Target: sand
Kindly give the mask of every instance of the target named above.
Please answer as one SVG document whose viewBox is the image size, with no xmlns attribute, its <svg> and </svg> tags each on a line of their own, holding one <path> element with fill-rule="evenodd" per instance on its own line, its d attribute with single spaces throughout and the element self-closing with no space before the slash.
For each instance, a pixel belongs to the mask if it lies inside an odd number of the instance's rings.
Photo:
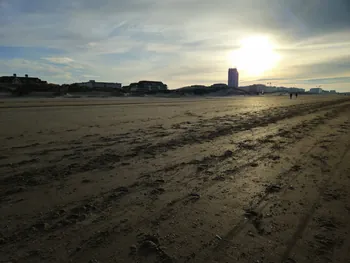
<svg viewBox="0 0 350 263">
<path fill-rule="evenodd" d="M 196 98 L 180 99 L 138 98 L 103 99 L 5 99 L 0 101 L 0 262 L 273 262 L 350 262 L 350 170 L 350 99 L 342 96 L 301 96 L 297 99 L 281 96 L 265 97 Z"/>
</svg>

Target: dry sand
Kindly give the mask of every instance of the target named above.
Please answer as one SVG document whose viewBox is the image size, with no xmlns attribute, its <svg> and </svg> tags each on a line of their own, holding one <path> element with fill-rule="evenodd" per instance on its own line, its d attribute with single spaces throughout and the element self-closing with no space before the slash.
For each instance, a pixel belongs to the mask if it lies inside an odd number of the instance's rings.
<svg viewBox="0 0 350 263">
<path fill-rule="evenodd" d="M 243 97 L 203 99 L 84 99 L 0 100 L 0 262 L 236 262 L 350 262 L 350 147 L 350 100 L 339 96 L 301 96 L 297 100 L 286 97 Z"/>
</svg>

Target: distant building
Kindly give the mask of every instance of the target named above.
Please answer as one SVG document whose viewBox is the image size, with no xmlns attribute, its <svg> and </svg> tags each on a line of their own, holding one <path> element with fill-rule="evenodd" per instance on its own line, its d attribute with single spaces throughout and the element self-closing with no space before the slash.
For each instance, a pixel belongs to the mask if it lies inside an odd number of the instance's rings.
<svg viewBox="0 0 350 263">
<path fill-rule="evenodd" d="M 216 88 L 228 88 L 228 85 L 223 83 L 217 83 L 212 85 L 209 87 Z"/>
<path fill-rule="evenodd" d="M 47 82 L 35 77 L 29 77 L 26 73 L 25 77 L 18 77 L 17 74 L 13 74 L 13 76 L 4 76 L 0 77 L 0 83 L 7 84 L 47 84 Z"/>
<path fill-rule="evenodd" d="M 324 91 L 320 88 L 311 88 L 309 92 L 312 93 L 316 94 L 320 94 Z"/>
<path fill-rule="evenodd" d="M 187 87 L 184 88 L 193 89 L 203 89 L 207 88 L 207 86 L 198 84 L 194 84 L 196 85 L 191 85 Z"/>
<path fill-rule="evenodd" d="M 305 91 L 305 89 L 298 88 L 292 87 L 294 88 L 289 88 L 289 92 L 300 93 L 304 93 Z"/>
<path fill-rule="evenodd" d="M 252 93 L 261 93 L 265 92 L 266 86 L 261 84 L 254 84 L 250 86 L 248 86 L 248 91 Z"/>
<path fill-rule="evenodd" d="M 281 87 L 277 87 L 277 91 L 280 92 L 287 92 L 290 90 L 286 87 L 280 86 Z"/>
<path fill-rule="evenodd" d="M 137 83 L 132 83 L 128 86 L 130 86 L 130 91 L 133 92 L 139 92 L 143 93 L 161 91 L 165 91 L 168 89 L 167 85 L 162 82 L 158 81 L 150 81 L 142 80 L 144 81 L 140 81 Z"/>
<path fill-rule="evenodd" d="M 55 91 L 59 89 L 56 85 L 52 84 L 48 84 L 47 81 L 43 81 L 40 79 L 36 77 L 30 77 L 26 74 L 24 77 L 20 77 L 16 75 L 18 74 L 14 74 L 11 76 L 4 76 L 0 77 L 0 89 L 5 91 L 8 92 L 19 95 L 23 95 L 28 94 L 32 92 L 38 92 Z"/>
<path fill-rule="evenodd" d="M 91 80 L 88 82 L 77 83 L 78 86 L 83 87 L 87 87 L 92 89 L 107 88 L 118 89 L 122 89 L 122 84 L 120 83 L 102 82 L 96 82 L 95 80 Z"/>
<path fill-rule="evenodd" d="M 186 92 L 189 93 L 200 90 L 204 90 L 208 89 L 208 86 L 203 85 L 199 85 L 198 84 L 194 85 L 186 86 L 176 89 L 175 92 L 180 93 Z"/>
<path fill-rule="evenodd" d="M 242 87 L 238 87 L 242 90 L 249 91 L 247 92 L 254 93 L 297 93 L 304 93 L 306 89 L 296 88 L 279 87 L 273 86 L 268 86 L 261 84 L 254 84 L 252 85 Z"/>
<path fill-rule="evenodd" d="M 336 90 L 330 90 L 330 93 L 335 94 L 336 94 Z"/>
<path fill-rule="evenodd" d="M 239 74 L 236 68 L 230 68 L 228 71 L 228 87 L 238 88 L 239 84 Z"/>
<path fill-rule="evenodd" d="M 277 92 L 277 87 L 273 86 L 266 86 L 263 88 L 263 92 L 266 93 L 270 93 Z"/>
</svg>

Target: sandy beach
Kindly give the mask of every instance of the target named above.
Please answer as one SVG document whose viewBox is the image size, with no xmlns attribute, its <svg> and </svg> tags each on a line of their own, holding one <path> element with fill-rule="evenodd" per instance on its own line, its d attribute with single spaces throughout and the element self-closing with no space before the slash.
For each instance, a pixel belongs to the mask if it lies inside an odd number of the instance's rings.
<svg viewBox="0 0 350 263">
<path fill-rule="evenodd" d="M 350 162 L 350 98 L 345 96 L 300 96 L 291 100 L 287 96 L 198 98 L 175 99 L 155 98 L 69 99 L 2 99 L 0 105 L 0 262 L 72 262 L 76 263 L 143 262 L 241 262 L 245 263 L 270 262 L 299 263 L 304 262 L 350 262 Z"/>
</svg>

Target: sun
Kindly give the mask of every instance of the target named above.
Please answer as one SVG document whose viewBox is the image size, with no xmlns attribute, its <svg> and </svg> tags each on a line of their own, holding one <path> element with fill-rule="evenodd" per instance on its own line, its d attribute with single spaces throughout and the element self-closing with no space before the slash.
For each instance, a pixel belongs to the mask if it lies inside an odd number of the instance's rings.
<svg viewBox="0 0 350 263">
<path fill-rule="evenodd" d="M 240 72 L 244 72 L 250 76 L 257 76 L 261 75 L 265 72 L 274 68 L 277 64 L 281 57 L 274 51 L 274 46 L 267 37 L 261 36 L 253 36 L 245 39 L 241 41 L 241 44 L 239 49 L 231 53 L 230 58 L 230 62 L 233 66 L 237 67 Z"/>
</svg>

